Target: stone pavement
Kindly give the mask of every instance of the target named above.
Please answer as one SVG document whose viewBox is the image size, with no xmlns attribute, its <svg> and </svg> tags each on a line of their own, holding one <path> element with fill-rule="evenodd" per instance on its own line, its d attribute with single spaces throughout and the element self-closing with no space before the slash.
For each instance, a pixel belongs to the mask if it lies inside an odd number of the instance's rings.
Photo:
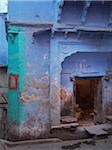
<svg viewBox="0 0 112 150">
<path fill-rule="evenodd" d="M 1 149 L 0 150 L 112 150 L 112 136 L 107 137 L 109 138 L 101 139 L 92 139 L 94 138 L 90 139 L 79 140 L 67 141 L 60 141 L 50 142 L 50 141 L 46 143 L 47 142 L 43 143 L 39 143 L 35 144 L 37 143 L 29 144 L 18 145 L 14 145 L 10 146 L 12 145 L 6 147 L 2 145 Z"/>
</svg>

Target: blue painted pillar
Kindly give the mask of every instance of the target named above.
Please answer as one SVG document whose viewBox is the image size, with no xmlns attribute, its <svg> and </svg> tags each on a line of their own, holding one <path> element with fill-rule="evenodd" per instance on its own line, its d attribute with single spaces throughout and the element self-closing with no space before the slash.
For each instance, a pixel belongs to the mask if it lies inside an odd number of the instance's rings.
<svg viewBox="0 0 112 150">
<path fill-rule="evenodd" d="M 51 108 L 51 123 L 52 127 L 54 125 L 59 125 L 60 123 L 61 107 L 60 102 L 61 104 L 60 97 L 60 85 L 61 69 L 61 64 L 59 63 L 60 61 L 60 55 L 59 48 L 57 46 L 53 46 L 55 45 L 55 40 L 52 40 L 51 38 L 51 44 L 50 59 L 50 84 L 51 82 L 50 89 L 50 102 L 52 107 Z"/>
</svg>

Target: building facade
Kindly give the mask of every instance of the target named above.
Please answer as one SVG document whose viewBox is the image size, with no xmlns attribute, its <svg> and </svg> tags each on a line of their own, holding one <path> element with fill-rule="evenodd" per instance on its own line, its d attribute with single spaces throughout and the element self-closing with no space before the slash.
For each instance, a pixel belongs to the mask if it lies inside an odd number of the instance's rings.
<svg viewBox="0 0 112 150">
<path fill-rule="evenodd" d="M 31 139 L 39 137 L 43 137 L 48 134 L 53 126 L 59 125 L 63 122 L 63 118 L 71 117 L 76 118 L 78 122 L 82 125 L 85 123 L 102 123 L 106 121 L 106 117 L 112 115 L 111 105 L 112 107 L 112 48 L 112 5 L 112 1 L 66 1 L 62 0 L 40 1 L 15 1 L 9 0 L 8 41 L 9 46 L 8 53 L 8 75 L 9 79 L 8 102 L 8 129 L 8 138 L 13 140 L 21 138 L 22 139 Z"/>
</svg>

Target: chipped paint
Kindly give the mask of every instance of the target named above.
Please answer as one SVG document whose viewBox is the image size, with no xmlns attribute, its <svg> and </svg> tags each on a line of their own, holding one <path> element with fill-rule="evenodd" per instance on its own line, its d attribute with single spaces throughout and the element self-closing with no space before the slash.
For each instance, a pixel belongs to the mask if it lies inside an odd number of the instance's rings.
<svg viewBox="0 0 112 150">
<path fill-rule="evenodd" d="M 70 80 L 70 76 L 108 76 L 107 72 L 112 66 L 112 49 L 111 51 L 112 43 L 112 33 L 107 31 L 111 31 L 109 26 L 107 28 L 108 21 L 108 17 L 106 17 L 108 13 L 108 9 L 110 2 L 104 2 L 103 8 L 96 9 L 97 2 L 94 2 L 94 4 L 89 6 L 89 17 L 91 19 L 84 18 L 84 22 L 86 26 L 83 26 L 81 18 L 82 14 L 81 11 L 84 7 L 83 2 L 75 1 L 66 2 L 58 0 L 59 1 L 50 1 L 45 7 L 41 2 L 35 2 L 35 6 L 31 12 L 27 13 L 31 3 L 31 0 L 28 4 L 22 2 L 17 5 L 16 10 L 23 10 L 24 13 L 20 14 L 19 15 L 19 11 L 15 11 L 14 3 L 10 3 L 9 6 L 13 8 L 9 10 L 11 18 L 19 21 L 23 19 L 24 21 L 20 24 L 16 22 L 15 24 L 10 24 L 9 31 L 9 73 L 14 73 L 19 74 L 20 78 L 19 83 L 19 87 L 17 91 L 9 91 L 9 110 L 8 115 L 9 121 L 9 125 L 12 129 L 10 138 L 16 137 L 25 139 L 29 138 L 30 139 L 36 138 L 43 134 L 50 131 L 49 130 L 52 125 L 59 125 L 61 116 L 61 105 L 63 109 L 67 108 L 69 103 L 71 103 L 73 86 Z M 110 91 L 103 87 L 104 92 L 103 98 L 105 102 L 103 105 L 105 109 L 109 102 L 107 98 L 110 93 Z M 38 22 L 41 29 L 40 31 L 37 25 L 33 24 L 32 20 Z M 87 17 L 88 17 L 88 10 L 83 17 Z M 47 23 L 51 24 L 50 28 L 48 29 Z M 44 28 L 42 24 L 41 26 L 41 21 L 44 21 Z M 94 19 L 92 16 L 94 11 L 95 12 Z M 56 23 L 56 21 L 59 21 L 63 24 Z M 46 16 L 47 9 L 49 15 Z M 42 8 L 45 8 L 45 11 L 43 12 Z M 12 15 L 12 11 L 17 13 L 13 14 Z M 54 12 L 51 15 L 51 10 Z M 36 5 L 39 3 L 42 5 Z M 20 9 L 24 7 L 26 9 Z M 26 21 L 28 23 L 22 23 Z M 31 4 L 34 6 L 34 3 Z M 104 15 L 102 11 L 105 13 Z"/>
</svg>

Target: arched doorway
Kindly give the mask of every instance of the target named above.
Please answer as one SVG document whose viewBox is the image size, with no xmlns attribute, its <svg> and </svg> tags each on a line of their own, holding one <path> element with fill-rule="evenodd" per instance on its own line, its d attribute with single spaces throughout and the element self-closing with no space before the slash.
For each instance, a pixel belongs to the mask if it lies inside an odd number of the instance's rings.
<svg viewBox="0 0 112 150">
<path fill-rule="evenodd" d="M 65 58 L 61 65 L 62 66 L 61 75 L 61 90 L 60 94 L 61 104 L 61 117 L 62 117 L 61 121 L 64 122 L 73 122 L 77 121 L 82 124 L 99 123 L 103 122 L 102 121 L 102 79 L 104 75 L 105 77 L 105 72 L 108 68 L 108 64 L 107 59 L 108 59 L 110 54 L 109 53 L 89 52 L 77 52 L 79 53 L 72 54 L 72 55 Z"/>
</svg>

